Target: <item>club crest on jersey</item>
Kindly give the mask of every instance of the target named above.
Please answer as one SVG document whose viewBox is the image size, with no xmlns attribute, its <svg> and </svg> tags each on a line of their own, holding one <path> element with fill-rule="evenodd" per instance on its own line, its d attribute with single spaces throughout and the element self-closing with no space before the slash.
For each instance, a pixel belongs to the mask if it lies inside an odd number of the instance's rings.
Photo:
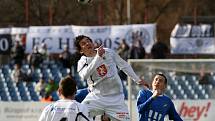
<svg viewBox="0 0 215 121">
<path fill-rule="evenodd" d="M 107 69 L 105 65 L 106 64 L 104 64 L 100 65 L 97 69 L 97 73 L 98 71 L 99 76 L 103 77 L 104 76 L 107 74 Z"/>
</svg>

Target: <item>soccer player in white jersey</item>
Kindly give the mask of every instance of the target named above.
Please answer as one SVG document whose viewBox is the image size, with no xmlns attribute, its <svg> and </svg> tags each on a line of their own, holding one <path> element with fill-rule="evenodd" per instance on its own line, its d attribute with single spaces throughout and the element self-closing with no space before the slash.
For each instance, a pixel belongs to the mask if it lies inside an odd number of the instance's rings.
<svg viewBox="0 0 215 121">
<path fill-rule="evenodd" d="M 112 121 L 130 121 L 130 118 L 127 106 L 124 100 L 123 88 L 121 80 L 118 74 L 117 67 L 123 71 L 129 76 L 138 84 L 145 84 L 145 82 L 141 80 L 135 73 L 129 64 L 125 61 L 117 54 L 113 50 L 105 48 L 101 45 L 99 48 L 95 48 L 92 39 L 84 35 L 80 35 L 76 37 L 74 44 L 76 48 L 82 55 L 82 56 L 78 62 L 77 70 L 82 80 L 87 80 L 89 90 L 90 90 L 89 94 L 85 98 L 82 103 L 87 105 L 90 112 L 90 118 L 97 115 L 101 115 L 104 113 L 111 118 Z"/>
<path fill-rule="evenodd" d="M 46 106 L 41 115 L 39 119 L 39 121 L 90 121 L 88 116 L 89 114 L 87 106 L 85 106 L 85 105 L 75 101 L 74 98 L 77 89 L 76 86 L 76 81 L 72 78 L 69 76 L 66 77 L 60 81 L 59 86 L 58 92 L 61 99 L 53 103 Z"/>
</svg>

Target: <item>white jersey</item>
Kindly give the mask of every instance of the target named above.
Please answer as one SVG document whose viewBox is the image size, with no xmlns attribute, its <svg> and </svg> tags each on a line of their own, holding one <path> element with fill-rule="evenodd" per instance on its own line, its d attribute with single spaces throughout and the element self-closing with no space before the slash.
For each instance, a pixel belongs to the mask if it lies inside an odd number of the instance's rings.
<svg viewBox="0 0 215 121">
<path fill-rule="evenodd" d="M 46 106 L 41 115 L 39 119 L 39 121 L 75 121 L 76 117 L 77 117 L 77 121 L 89 121 L 88 114 L 89 116 L 88 109 L 84 104 L 81 104 L 77 102 L 74 100 L 69 100 L 61 99 L 52 104 L 50 104 L 47 106 Z M 80 112 L 84 115 L 79 115 L 80 113 Z M 85 119 L 86 118 L 88 119 Z"/>
<path fill-rule="evenodd" d="M 77 70 L 82 80 L 87 80 L 88 86 L 90 87 L 90 91 L 96 94 L 105 95 L 109 95 L 123 93 L 123 88 L 121 80 L 118 74 L 118 70 L 117 67 L 124 72 L 129 76 L 135 81 L 139 81 L 139 78 L 134 72 L 130 65 L 117 54 L 112 50 L 105 48 L 105 52 L 103 57 L 99 57 L 98 52 L 95 57 L 90 57 L 82 56 L 78 63 L 78 67 Z"/>
</svg>

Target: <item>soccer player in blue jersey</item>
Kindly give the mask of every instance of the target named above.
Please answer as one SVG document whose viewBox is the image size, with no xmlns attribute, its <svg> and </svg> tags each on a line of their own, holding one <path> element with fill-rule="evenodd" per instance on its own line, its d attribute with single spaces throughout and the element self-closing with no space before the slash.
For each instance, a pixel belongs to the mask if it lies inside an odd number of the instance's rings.
<svg viewBox="0 0 215 121">
<path fill-rule="evenodd" d="M 167 85 L 167 79 L 165 75 L 163 74 L 156 74 L 152 82 L 152 90 L 146 89 L 144 89 L 140 90 L 138 96 L 137 101 L 137 105 L 139 116 L 139 121 L 164 121 L 165 116 L 168 115 L 170 120 L 178 121 L 182 121 L 182 120 L 179 115 L 176 111 L 175 107 L 173 103 L 170 98 L 165 95 L 164 94 L 164 90 L 166 89 Z"/>
</svg>

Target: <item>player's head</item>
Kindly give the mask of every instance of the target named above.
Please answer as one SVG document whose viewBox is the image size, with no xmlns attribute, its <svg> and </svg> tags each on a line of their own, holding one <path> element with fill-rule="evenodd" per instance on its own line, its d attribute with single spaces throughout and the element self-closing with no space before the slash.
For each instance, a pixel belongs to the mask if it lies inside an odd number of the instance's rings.
<svg viewBox="0 0 215 121">
<path fill-rule="evenodd" d="M 88 49 L 94 49 L 94 45 L 92 39 L 89 37 L 84 35 L 80 35 L 76 37 L 74 43 L 75 48 L 76 46 L 76 50 L 82 54 L 85 54 Z"/>
<path fill-rule="evenodd" d="M 75 94 L 77 90 L 76 83 L 76 82 L 71 76 L 67 76 L 61 80 L 59 84 L 59 88 L 58 91 L 61 97 L 62 96 L 66 98 L 73 97 Z"/>
<path fill-rule="evenodd" d="M 165 89 L 167 85 L 167 79 L 165 75 L 160 73 L 156 74 L 155 75 L 152 82 L 152 89 L 155 90 L 159 89 L 160 90 L 165 90 Z"/>
</svg>

